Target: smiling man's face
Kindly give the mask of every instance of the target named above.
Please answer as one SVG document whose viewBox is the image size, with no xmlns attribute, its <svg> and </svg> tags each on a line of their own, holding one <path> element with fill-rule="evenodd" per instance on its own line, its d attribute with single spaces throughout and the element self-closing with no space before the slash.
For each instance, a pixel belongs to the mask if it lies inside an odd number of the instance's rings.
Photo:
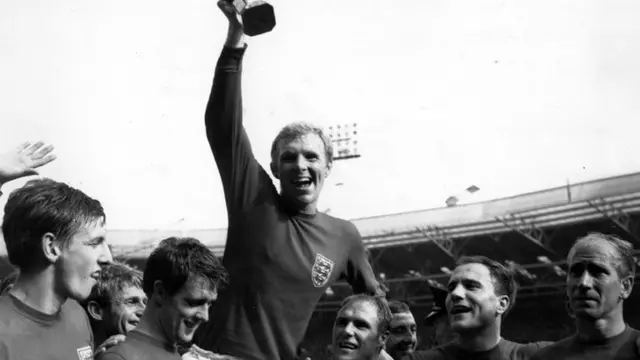
<svg viewBox="0 0 640 360">
<path fill-rule="evenodd" d="M 371 359 L 379 353 L 385 339 L 386 335 L 379 334 L 378 328 L 379 322 L 377 310 L 375 305 L 368 301 L 355 301 L 339 310 L 333 329 L 333 352 L 335 360 L 358 360 Z"/>
<path fill-rule="evenodd" d="M 277 157 L 271 165 L 274 176 L 280 180 L 281 194 L 287 201 L 295 205 L 297 210 L 314 212 L 318 199 L 326 178 L 330 172 L 331 166 L 327 158 L 325 145 L 320 136 L 314 133 L 309 133 L 293 139 L 281 139 L 278 145 Z"/>
<path fill-rule="evenodd" d="M 394 360 L 401 360 L 404 356 L 414 352 L 417 345 L 417 325 L 414 317 L 411 312 L 400 312 L 393 315 L 390 325 L 390 331 L 386 343 L 386 350 Z"/>
<path fill-rule="evenodd" d="M 490 271 L 485 265 L 477 263 L 469 263 L 456 267 L 452 274 L 448 286 L 449 293 L 446 300 L 446 305 L 450 323 L 451 329 L 456 332 L 461 332 L 484 327 L 494 322 L 498 316 L 499 297 L 496 293 L 495 286 Z"/>
<path fill-rule="evenodd" d="M 124 285 L 121 290 L 112 301 L 105 316 L 105 321 L 109 330 L 107 336 L 120 334 L 125 335 L 130 331 L 134 329 L 138 324 L 146 307 L 147 301 L 147 297 L 140 286 L 129 285 Z"/>
<path fill-rule="evenodd" d="M 173 343 L 190 343 L 196 331 L 200 325 L 208 321 L 209 317 L 209 309 L 212 304 L 217 298 L 217 289 L 206 278 L 199 276 L 190 276 L 183 286 L 174 295 L 165 297 L 163 302 L 161 316 L 161 321 L 167 340 Z"/>
</svg>

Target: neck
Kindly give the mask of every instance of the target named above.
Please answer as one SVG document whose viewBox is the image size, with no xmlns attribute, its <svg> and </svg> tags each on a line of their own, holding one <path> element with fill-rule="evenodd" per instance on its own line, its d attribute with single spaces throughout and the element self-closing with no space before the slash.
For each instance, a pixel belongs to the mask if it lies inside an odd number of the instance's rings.
<svg viewBox="0 0 640 360">
<path fill-rule="evenodd" d="M 155 339 L 175 345 L 175 341 L 169 339 L 167 334 L 163 330 L 160 320 L 160 309 L 153 305 L 150 299 L 148 307 L 147 306 L 139 323 L 136 327 L 135 330 L 143 333 Z"/>
<path fill-rule="evenodd" d="M 457 344 L 466 350 L 472 352 L 478 352 L 490 350 L 496 346 L 501 341 L 500 330 L 500 323 L 498 318 L 493 324 L 485 328 L 480 329 L 476 331 L 464 332 L 458 332 Z"/>
<path fill-rule="evenodd" d="M 307 204 L 304 206 L 299 207 L 298 211 L 303 214 L 308 215 L 315 215 L 317 211 L 317 208 L 315 203 L 311 203 L 313 204 Z"/>
<path fill-rule="evenodd" d="M 282 202 L 285 208 L 297 213 L 308 215 L 315 215 L 317 212 L 317 201 L 310 203 L 303 203 L 293 200 L 287 199 L 282 196 L 281 197 Z"/>
<path fill-rule="evenodd" d="M 627 328 L 622 315 L 622 303 L 620 306 L 605 317 L 598 319 L 594 319 L 583 317 L 577 317 L 576 320 L 577 334 L 579 339 L 586 341 L 596 341 L 608 339 L 616 336 L 622 333 Z"/>
<path fill-rule="evenodd" d="M 107 334 L 102 330 L 102 325 L 101 327 L 99 323 L 94 326 L 93 321 L 91 325 L 94 339 L 94 343 L 97 349 L 100 345 L 102 345 L 109 337 L 105 335 Z"/>
<path fill-rule="evenodd" d="M 10 292 L 15 297 L 30 307 L 44 314 L 53 315 L 60 311 L 67 298 L 55 290 L 54 269 L 50 267 L 42 271 L 31 273 L 21 273 L 18 277 L 15 284 Z"/>
</svg>

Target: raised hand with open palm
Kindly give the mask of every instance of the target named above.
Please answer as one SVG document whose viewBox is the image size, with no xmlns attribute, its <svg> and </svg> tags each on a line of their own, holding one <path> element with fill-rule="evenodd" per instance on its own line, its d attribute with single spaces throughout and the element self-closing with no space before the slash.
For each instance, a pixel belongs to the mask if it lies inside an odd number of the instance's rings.
<svg viewBox="0 0 640 360">
<path fill-rule="evenodd" d="M 4 153 L 0 153 L 0 186 L 5 183 L 26 176 L 37 175 L 36 169 L 41 167 L 55 160 L 56 156 L 52 152 L 55 148 L 51 145 L 46 145 L 41 140 L 33 144 L 29 142 L 25 142 L 12 150 Z"/>
</svg>

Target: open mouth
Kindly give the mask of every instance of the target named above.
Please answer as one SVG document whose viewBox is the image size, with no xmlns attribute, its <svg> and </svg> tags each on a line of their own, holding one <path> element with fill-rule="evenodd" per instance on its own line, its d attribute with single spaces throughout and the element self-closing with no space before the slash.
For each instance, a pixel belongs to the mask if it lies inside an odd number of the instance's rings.
<svg viewBox="0 0 640 360">
<path fill-rule="evenodd" d="M 100 277 L 101 273 L 100 269 L 99 271 L 94 271 L 96 272 L 91 273 L 90 277 L 95 280 L 98 281 Z"/>
<path fill-rule="evenodd" d="M 292 181 L 293 184 L 297 189 L 302 190 L 308 189 L 312 184 L 312 182 L 310 178 L 300 178 L 302 179 L 297 179 Z"/>
<path fill-rule="evenodd" d="M 185 320 L 184 322 L 185 326 L 189 329 L 194 329 L 198 327 L 199 326 L 199 322 L 191 320 Z"/>
<path fill-rule="evenodd" d="M 402 344 L 397 347 L 398 350 L 404 352 L 412 351 L 414 348 L 414 344 L 410 343 L 408 344 Z"/>
<path fill-rule="evenodd" d="M 357 349 L 357 345 L 353 343 L 344 341 L 345 342 L 340 342 L 338 345 L 339 348 L 345 350 L 353 350 Z"/>
<path fill-rule="evenodd" d="M 450 314 L 452 315 L 456 315 L 466 313 L 471 312 L 471 308 L 464 306 L 460 305 L 456 305 L 450 310 Z"/>
</svg>

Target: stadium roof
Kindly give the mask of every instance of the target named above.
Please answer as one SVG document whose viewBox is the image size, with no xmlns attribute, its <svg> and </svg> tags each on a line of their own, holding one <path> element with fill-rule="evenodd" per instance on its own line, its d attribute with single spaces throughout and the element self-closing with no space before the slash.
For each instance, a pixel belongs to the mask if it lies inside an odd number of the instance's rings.
<svg viewBox="0 0 640 360">
<path fill-rule="evenodd" d="M 603 212 L 610 212 L 612 208 L 623 211 L 632 212 L 640 211 L 640 173 L 632 173 L 533 192 L 479 203 L 378 216 L 352 220 L 363 236 L 365 243 L 369 248 L 394 246 L 430 241 L 430 236 L 446 236 L 452 239 L 514 231 L 513 227 L 519 227 L 524 223 L 535 221 L 537 227 L 543 228 L 582 222 L 603 217 Z M 146 257 L 156 242 L 165 237 L 179 235 L 179 231 L 167 232 L 145 231 L 136 232 L 126 231 L 112 231 L 109 236 L 117 254 L 125 254 L 130 257 Z M 185 231 L 184 235 L 195 237 L 206 243 L 219 254 L 223 252 L 227 229 Z M 148 240 L 148 246 L 143 248 L 135 239 Z M 123 245 L 131 241 L 138 245 L 129 246 Z"/>
<path fill-rule="evenodd" d="M 509 232 L 533 221 L 540 228 L 572 224 L 600 218 L 612 211 L 640 212 L 640 172 L 579 183 L 488 201 L 463 205 L 385 215 L 352 220 L 361 233 L 368 248 L 375 248 L 404 245 L 420 242 L 427 242 L 435 238 L 446 237 L 452 239 Z M 169 231 L 147 230 L 110 230 L 109 239 L 116 256 L 145 258 L 161 239 L 171 236 L 188 236 L 198 238 L 219 254 L 223 252 L 226 239 L 226 229 L 203 229 L 205 230 Z M 0 245 L 0 254 L 6 254 L 3 240 Z"/>
</svg>

